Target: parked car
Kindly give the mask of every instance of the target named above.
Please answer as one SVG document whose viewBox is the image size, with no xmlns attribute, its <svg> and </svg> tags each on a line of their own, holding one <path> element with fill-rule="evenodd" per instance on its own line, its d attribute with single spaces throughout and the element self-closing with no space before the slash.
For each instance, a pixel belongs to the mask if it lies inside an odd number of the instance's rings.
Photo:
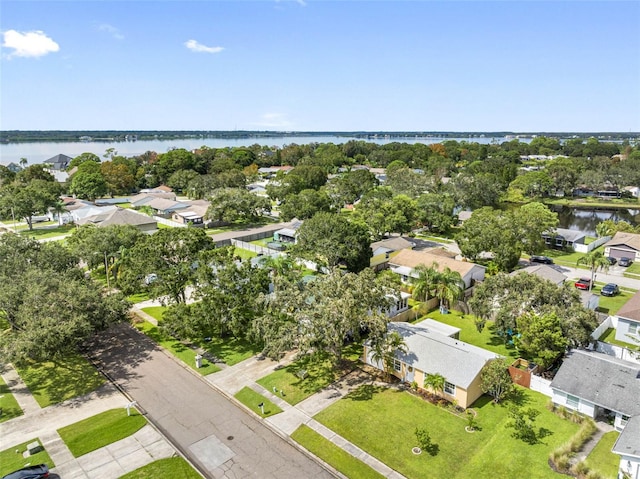
<svg viewBox="0 0 640 479">
<path fill-rule="evenodd" d="M 613 257 L 607 257 L 608 262 L 609 260 L 610 265 L 615 265 L 617 261 L 617 259 Z"/>
<path fill-rule="evenodd" d="M 4 476 L 2 479 L 34 479 L 49 478 L 49 469 L 47 464 L 38 464 L 40 465 L 29 466 L 18 470 Z"/>
<path fill-rule="evenodd" d="M 609 283 L 602 287 L 601 291 L 601 295 L 604 296 L 614 296 L 618 294 L 619 294 L 619 288 L 617 284 L 611 283 Z"/>
<path fill-rule="evenodd" d="M 530 263 L 531 262 L 546 264 L 552 264 L 554 263 L 553 259 L 546 256 L 542 256 L 532 255 L 530 259 Z"/>
<path fill-rule="evenodd" d="M 623 257 L 619 259 L 618 264 L 619 266 L 626 267 L 630 266 L 633 263 L 631 259 L 627 257 Z"/>
<path fill-rule="evenodd" d="M 574 283 L 575 287 L 581 290 L 589 290 L 589 288 L 591 284 L 591 280 L 587 278 L 580 278 L 579 280 Z"/>
</svg>

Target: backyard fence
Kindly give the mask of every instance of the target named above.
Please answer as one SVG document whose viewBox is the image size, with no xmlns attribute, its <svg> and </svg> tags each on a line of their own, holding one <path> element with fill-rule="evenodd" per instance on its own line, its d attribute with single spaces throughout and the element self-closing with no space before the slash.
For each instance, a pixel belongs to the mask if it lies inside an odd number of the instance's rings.
<svg viewBox="0 0 640 479">
<path fill-rule="evenodd" d="M 574 244 L 573 246 L 575 251 L 582 253 L 587 253 L 591 251 L 610 240 L 612 236 L 604 236 L 588 244 Z"/>
<path fill-rule="evenodd" d="M 181 227 L 183 228 L 189 226 L 186 224 L 180 223 L 169 219 L 158 216 L 153 216 L 153 219 L 158 222 L 156 223 L 162 224 L 166 226 L 173 227 Z"/>
<path fill-rule="evenodd" d="M 549 397 L 553 397 L 553 392 L 550 386 L 551 382 L 550 380 L 545 379 L 540 376 L 534 375 L 532 373 L 529 387 L 531 390 L 539 392 Z"/>
<path fill-rule="evenodd" d="M 591 334 L 591 336 L 594 340 L 598 340 L 606 331 L 608 329 L 617 327 L 617 317 L 608 316 Z"/>
<path fill-rule="evenodd" d="M 260 255 L 279 257 L 285 255 L 284 253 L 256 244 L 250 243 L 236 239 L 231 239 L 231 244 L 236 247 L 242 249 L 248 250 L 256 253 Z"/>
<path fill-rule="evenodd" d="M 640 353 L 632 351 L 626 348 L 611 344 L 599 341 L 596 341 L 596 351 L 615 357 L 622 360 L 632 362 L 640 364 Z"/>
</svg>

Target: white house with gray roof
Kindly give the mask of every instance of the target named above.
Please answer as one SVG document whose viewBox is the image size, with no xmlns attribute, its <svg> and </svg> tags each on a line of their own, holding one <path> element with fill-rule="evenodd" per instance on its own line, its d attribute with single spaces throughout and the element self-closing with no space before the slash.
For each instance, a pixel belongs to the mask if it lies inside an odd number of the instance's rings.
<svg viewBox="0 0 640 479">
<path fill-rule="evenodd" d="M 400 352 L 396 355 L 391 373 L 405 382 L 409 383 L 416 382 L 419 387 L 424 387 L 424 381 L 427 374 L 440 374 L 445 378 L 444 397 L 449 400 L 454 401 L 460 406 L 466 408 L 482 395 L 480 373 L 486 363 L 500 356 L 492 352 L 463 342 L 456 338 L 459 331 L 457 328 L 451 328 L 434 320 L 427 320 L 416 324 L 393 322 L 388 324 L 388 332 L 398 332 L 407 346 L 407 353 Z M 364 353 L 365 362 L 379 369 L 383 369 L 383 365 L 372 360 L 372 350 L 369 344 L 365 344 Z"/>
<path fill-rule="evenodd" d="M 640 292 L 637 292 L 616 312 L 617 320 L 615 339 L 633 345 L 640 345 Z"/>
<path fill-rule="evenodd" d="M 621 479 L 625 477 L 632 479 L 640 479 L 640 416 L 635 416 L 628 421 L 624 429 L 618 438 L 611 451 L 621 456 L 619 468 L 621 474 L 617 475 Z"/>
<path fill-rule="evenodd" d="M 602 353 L 579 350 L 573 350 L 565 356 L 563 363 L 553 380 L 550 386 L 553 392 L 552 400 L 556 404 L 581 413 L 592 418 L 603 416 L 614 416 L 614 427 L 621 431 L 631 416 L 640 415 L 640 364 L 624 361 Z"/>
</svg>

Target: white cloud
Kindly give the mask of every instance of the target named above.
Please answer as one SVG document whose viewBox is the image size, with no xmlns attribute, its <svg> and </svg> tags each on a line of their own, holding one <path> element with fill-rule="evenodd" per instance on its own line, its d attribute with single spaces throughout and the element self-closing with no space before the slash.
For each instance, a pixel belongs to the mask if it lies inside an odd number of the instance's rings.
<svg viewBox="0 0 640 479">
<path fill-rule="evenodd" d="M 59 45 L 49 37 L 45 33 L 41 31 L 19 32 L 15 30 L 9 30 L 3 33 L 4 40 L 2 46 L 15 50 L 9 54 L 8 57 L 40 57 L 50 53 L 59 51 Z"/>
<path fill-rule="evenodd" d="M 109 24 L 101 24 L 98 26 L 98 30 L 102 32 L 105 32 L 109 34 L 114 38 L 118 40 L 121 40 L 125 38 L 123 34 L 119 31 L 119 29 Z"/>
<path fill-rule="evenodd" d="M 192 51 L 196 52 L 213 53 L 218 53 L 224 50 L 224 48 L 219 46 L 214 47 L 210 47 L 202 44 L 195 40 L 191 39 L 184 43 L 185 46 Z"/>
</svg>

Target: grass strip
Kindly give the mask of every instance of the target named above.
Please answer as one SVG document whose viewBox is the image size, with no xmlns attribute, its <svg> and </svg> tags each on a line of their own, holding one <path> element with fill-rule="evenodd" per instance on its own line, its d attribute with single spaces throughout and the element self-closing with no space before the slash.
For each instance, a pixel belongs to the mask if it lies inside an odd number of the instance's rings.
<svg viewBox="0 0 640 479">
<path fill-rule="evenodd" d="M 45 449 L 33 455 L 27 457 L 23 457 L 23 453 L 27 450 L 27 445 L 39 439 L 32 439 L 23 443 L 0 452 L 0 477 L 24 467 L 28 464 L 34 465 L 43 463 L 48 465 L 52 469 L 55 465 Z"/>
<path fill-rule="evenodd" d="M 382 479 L 385 477 L 360 460 L 354 457 L 306 425 L 302 425 L 290 436 L 297 442 L 318 457 L 346 476 L 351 479 Z"/>
<path fill-rule="evenodd" d="M 118 479 L 146 479 L 155 477 L 160 478 L 201 479 L 201 477 L 182 457 L 173 457 L 157 460 L 122 476 Z"/>
<path fill-rule="evenodd" d="M 144 426 L 148 421 L 135 409 L 131 407 L 131 413 L 129 417 L 125 408 L 109 410 L 57 430 L 59 434 L 74 456 L 78 457 L 123 439 L 133 434 Z"/>
<path fill-rule="evenodd" d="M 234 397 L 252 411 L 264 418 L 280 413 L 282 409 L 266 398 L 257 392 L 247 387 L 243 387 Z M 259 406 L 262 403 L 263 404 L 264 414 Z"/>
<path fill-rule="evenodd" d="M 23 415 L 23 412 L 15 398 L 1 376 L 0 377 L 0 423 L 14 418 Z"/>
</svg>

